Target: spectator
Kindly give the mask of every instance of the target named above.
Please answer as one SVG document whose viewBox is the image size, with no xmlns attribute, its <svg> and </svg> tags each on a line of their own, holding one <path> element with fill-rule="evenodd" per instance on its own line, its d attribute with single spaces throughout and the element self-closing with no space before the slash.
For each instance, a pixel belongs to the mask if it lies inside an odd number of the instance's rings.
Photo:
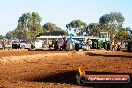
<svg viewBox="0 0 132 88">
<path fill-rule="evenodd" d="M 120 51 L 121 45 L 121 43 L 119 41 L 117 44 L 117 51 Z"/>
<path fill-rule="evenodd" d="M 110 49 L 110 42 L 108 40 L 106 44 L 107 44 L 107 51 L 111 50 Z"/>
<path fill-rule="evenodd" d="M 63 49 L 66 50 L 67 39 L 64 37 L 63 40 Z"/>
<path fill-rule="evenodd" d="M 91 43 L 90 38 L 88 38 L 86 42 L 86 50 L 89 50 L 90 48 L 90 41 Z"/>
<path fill-rule="evenodd" d="M 77 43 L 75 43 L 75 50 L 78 51 L 79 51 L 79 44 Z"/>
<path fill-rule="evenodd" d="M 54 49 L 57 50 L 58 48 L 58 42 L 59 44 L 58 39 L 56 39 L 54 43 Z"/>
<path fill-rule="evenodd" d="M 2 41 L 2 46 L 4 50 L 5 48 L 5 43 L 3 39 Z"/>
<path fill-rule="evenodd" d="M 125 47 L 127 50 L 128 44 L 128 42 L 125 42 Z"/>
<path fill-rule="evenodd" d="M 48 41 L 49 45 L 49 49 L 51 49 L 52 45 L 52 41 L 50 40 Z"/>
<path fill-rule="evenodd" d="M 112 50 L 115 50 L 115 44 L 114 39 L 111 44 L 112 46 Z"/>
</svg>

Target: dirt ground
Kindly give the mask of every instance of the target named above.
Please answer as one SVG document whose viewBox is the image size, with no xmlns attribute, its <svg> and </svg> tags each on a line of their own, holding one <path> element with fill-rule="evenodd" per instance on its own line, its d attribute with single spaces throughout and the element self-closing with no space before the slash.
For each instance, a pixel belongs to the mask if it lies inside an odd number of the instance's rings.
<svg viewBox="0 0 132 88">
<path fill-rule="evenodd" d="M 132 88 L 132 84 L 131 83 L 127 84 L 88 84 L 84 86 L 77 84 L 76 79 L 76 75 L 78 71 L 78 67 L 81 66 L 85 69 L 87 74 L 129 74 L 131 79 L 132 79 L 132 52 L 112 51 L 99 50 L 83 51 L 38 51 L 18 50 L 0 50 L 0 88 Z"/>
</svg>

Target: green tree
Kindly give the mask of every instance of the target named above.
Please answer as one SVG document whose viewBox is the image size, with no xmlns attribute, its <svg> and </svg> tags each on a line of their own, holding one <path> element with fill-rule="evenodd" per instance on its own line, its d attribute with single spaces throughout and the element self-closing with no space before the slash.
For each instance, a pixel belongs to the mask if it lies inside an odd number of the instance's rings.
<svg viewBox="0 0 132 88">
<path fill-rule="evenodd" d="M 47 23 L 42 26 L 44 31 L 49 32 L 47 31 L 51 32 L 52 31 L 56 31 L 60 29 L 54 24 L 50 23 Z"/>
<path fill-rule="evenodd" d="M 115 37 L 117 40 L 122 41 L 128 39 L 129 35 L 127 30 L 125 29 L 127 28 L 122 28 L 117 34 Z"/>
<path fill-rule="evenodd" d="M 29 12 L 27 13 L 21 14 L 23 15 L 19 18 L 18 22 L 18 24 L 17 28 L 20 29 L 28 29 L 28 25 L 32 18 L 30 13 Z"/>
<path fill-rule="evenodd" d="M 66 31 L 61 29 L 62 28 L 57 27 L 56 24 L 51 23 L 47 23 L 42 26 L 43 28 L 44 33 L 41 34 L 46 35 L 56 35 L 54 36 L 61 35 L 67 35 L 67 32 Z"/>
<path fill-rule="evenodd" d="M 39 36 L 39 33 L 43 33 L 43 29 L 40 23 L 42 19 L 37 12 L 33 12 L 31 13 L 30 12 L 26 13 L 22 14 L 23 15 L 19 18 L 18 23 L 18 25 L 16 29 L 14 31 L 10 32 L 7 33 L 7 37 L 10 38 L 13 36 L 14 36 L 20 39 L 35 39 L 38 34 Z"/>
<path fill-rule="evenodd" d="M 14 34 L 13 31 L 9 31 L 6 35 L 6 38 L 11 39 L 13 36 L 14 38 Z"/>
<path fill-rule="evenodd" d="M 55 36 L 66 35 L 67 33 L 67 32 L 63 30 L 59 31 L 61 30 L 57 30 L 57 31 L 45 32 L 42 34 L 40 35 L 45 35 L 50 36 L 48 35 Z"/>
<path fill-rule="evenodd" d="M 132 32 L 132 31 L 130 27 L 126 27 L 126 29 L 129 33 L 131 36 Z"/>
<path fill-rule="evenodd" d="M 99 32 L 104 31 L 100 28 L 102 28 L 100 24 L 98 23 L 90 23 L 88 26 L 89 31 L 89 35 L 91 35 L 98 36 L 99 34 Z"/>
<path fill-rule="evenodd" d="M 118 34 L 116 33 L 122 29 L 122 25 L 125 20 L 125 19 L 120 12 L 112 12 L 108 14 L 106 14 L 100 17 L 99 22 L 102 26 L 104 29 L 105 30 L 109 32 L 112 38 L 113 33 L 114 34 Z"/>
<path fill-rule="evenodd" d="M 3 37 L 4 36 L 0 35 L 0 39 L 3 39 Z"/>
<path fill-rule="evenodd" d="M 84 33 L 84 31 L 85 33 L 87 29 L 85 28 L 87 28 L 87 24 L 84 22 L 80 20 L 74 20 L 72 21 L 68 24 L 66 24 L 67 31 L 74 31 L 75 34 L 79 36 L 83 35 Z"/>
</svg>

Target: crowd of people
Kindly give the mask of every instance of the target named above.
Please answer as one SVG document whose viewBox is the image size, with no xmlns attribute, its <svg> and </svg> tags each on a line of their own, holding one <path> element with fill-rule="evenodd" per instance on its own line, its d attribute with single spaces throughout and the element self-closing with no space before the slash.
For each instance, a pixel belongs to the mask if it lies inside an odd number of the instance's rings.
<svg viewBox="0 0 132 88">
<path fill-rule="evenodd" d="M 86 50 L 95 49 L 99 48 L 98 41 L 95 42 L 95 39 L 94 41 L 89 38 L 86 39 L 80 42 L 79 40 L 75 41 L 72 41 L 71 44 L 75 43 L 74 44 L 75 47 L 73 48 L 78 51 L 81 47 L 82 48 Z M 112 41 L 107 41 L 103 42 L 103 47 L 101 47 L 107 50 L 113 50 L 120 51 L 122 47 L 123 48 L 126 48 L 126 50 L 128 46 L 128 42 L 121 42 L 114 40 L 110 40 Z M 49 50 L 52 46 L 55 50 L 59 50 L 57 49 L 62 50 L 67 50 L 67 47 L 69 43 L 68 42 L 72 40 L 68 40 L 68 39 L 64 37 L 65 38 L 53 40 L 52 43 L 50 40 L 49 45 Z"/>
<path fill-rule="evenodd" d="M 76 39 L 68 38 L 64 37 L 60 39 L 55 39 L 48 41 L 49 49 L 54 48 L 54 50 L 68 50 L 67 46 L 68 47 L 70 47 L 70 49 L 74 49 L 78 51 L 79 51 L 79 49 L 89 50 L 91 49 L 95 49 L 99 48 L 99 44 L 98 46 L 99 41 L 96 41 L 89 38 L 85 39 L 84 39 L 80 41 Z M 122 46 L 127 49 L 129 46 L 128 47 L 128 42 L 120 42 L 115 40 L 107 41 L 105 39 L 105 42 L 103 42 L 103 47 L 100 47 L 105 49 L 108 50 L 114 50 L 121 51 L 119 50 L 123 47 Z M 10 49 L 9 48 L 15 49 L 19 49 L 21 48 L 20 44 L 20 40 L 19 42 L 12 42 L 8 40 L 9 41 L 1 40 L 0 43 L 0 48 L 4 49 L 6 48 Z M 35 48 L 35 46 L 32 46 L 34 44 L 31 44 L 31 49 L 32 48 Z"/>
<path fill-rule="evenodd" d="M 48 41 L 49 48 L 50 50 L 52 46 L 55 50 L 59 50 L 57 49 L 62 50 L 66 50 L 67 45 L 67 41 L 68 41 L 65 37 L 61 39 L 57 39 L 50 41 Z"/>
<path fill-rule="evenodd" d="M 105 49 L 110 50 L 115 50 L 120 51 L 122 47 L 123 48 L 126 48 L 127 50 L 128 46 L 128 42 L 126 41 L 127 42 L 122 42 L 113 40 L 111 41 L 106 41 L 105 44 Z"/>
<path fill-rule="evenodd" d="M 0 40 L 0 49 L 19 49 L 26 48 L 30 48 L 30 47 L 32 44 L 30 41 L 28 41 L 16 40 L 18 41 L 14 40 L 16 41 L 10 40 Z M 28 46 L 29 46 L 29 47 L 28 47 Z"/>
<path fill-rule="evenodd" d="M 93 41 L 89 38 L 85 40 L 80 40 L 80 41 L 76 39 L 74 39 L 68 38 L 68 39 L 65 37 L 61 39 L 56 39 L 48 41 L 49 49 L 54 48 L 56 50 L 68 50 L 68 48 L 77 50 L 78 52 L 80 48 L 81 50 L 83 47 L 84 46 L 85 46 L 85 50 L 90 50 L 93 46 Z"/>
</svg>

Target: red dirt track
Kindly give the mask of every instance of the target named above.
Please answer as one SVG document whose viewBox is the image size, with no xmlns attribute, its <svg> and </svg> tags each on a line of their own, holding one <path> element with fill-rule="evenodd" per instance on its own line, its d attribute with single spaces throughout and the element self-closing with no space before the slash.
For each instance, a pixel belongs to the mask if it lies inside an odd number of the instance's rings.
<svg viewBox="0 0 132 88">
<path fill-rule="evenodd" d="M 128 88 L 132 85 L 130 84 L 90 84 L 83 86 L 78 85 L 76 82 L 76 76 L 78 67 L 81 66 L 86 70 L 87 74 L 129 74 L 131 77 L 132 71 L 132 52 L 126 52 L 118 51 L 120 52 L 114 51 L 97 50 L 87 51 L 38 51 L 18 50 L 0 50 L 0 88 L 63 88 L 61 87 L 68 88 Z"/>
</svg>

